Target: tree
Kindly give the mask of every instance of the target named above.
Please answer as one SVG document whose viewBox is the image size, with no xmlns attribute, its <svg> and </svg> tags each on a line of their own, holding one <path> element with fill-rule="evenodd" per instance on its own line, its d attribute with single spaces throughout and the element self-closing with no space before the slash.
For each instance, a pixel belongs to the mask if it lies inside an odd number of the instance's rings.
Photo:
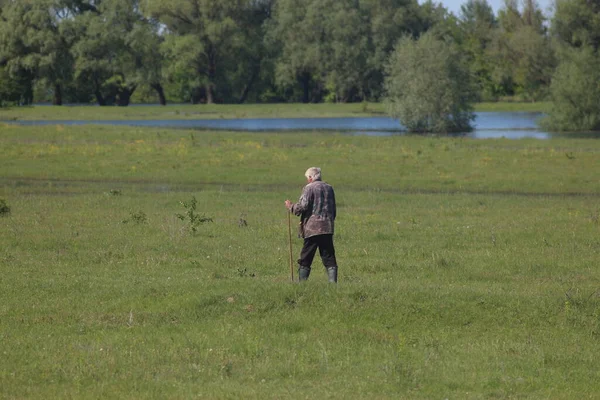
<svg viewBox="0 0 600 400">
<path fill-rule="evenodd" d="M 559 64 L 552 79 L 550 90 L 552 105 L 548 118 L 542 121 L 542 125 L 548 130 L 569 131 L 579 131 L 600 130 L 600 110 L 598 106 L 600 102 L 600 46 L 600 5 L 599 1 L 575 0 L 557 0 L 555 13 L 552 21 L 551 32 L 556 41 L 556 46 Z"/>
<path fill-rule="evenodd" d="M 123 106 L 128 105 L 132 95 L 140 84 L 146 83 L 156 89 L 162 105 L 166 102 L 160 81 L 161 75 L 160 38 L 158 34 L 158 24 L 145 18 L 141 12 L 139 0 L 103 0 L 102 2 L 88 3 L 77 3 L 71 6 L 80 12 L 70 24 L 72 36 L 78 39 L 71 49 L 75 59 L 75 78 L 92 82 L 94 94 L 99 105 L 117 104 Z"/>
<path fill-rule="evenodd" d="M 262 43 L 259 29 L 269 12 L 271 0 L 147 0 L 147 10 L 164 26 L 165 42 L 162 47 L 166 60 L 166 72 L 170 79 L 178 81 L 186 87 L 193 102 L 202 102 L 212 103 L 230 100 L 235 87 L 242 81 L 250 88 L 257 75 L 257 66 L 261 61 L 255 56 L 262 53 L 262 49 L 258 48 Z M 238 67 L 240 63 L 248 67 L 240 71 Z"/>
<path fill-rule="evenodd" d="M 499 28 L 495 31 L 494 39 L 488 48 L 487 54 L 493 66 L 491 77 L 500 93 L 511 95 L 518 94 L 529 100 L 536 101 L 545 97 L 550 80 L 556 64 L 550 40 L 546 34 L 545 19 L 537 3 L 532 0 L 525 0 L 523 10 L 519 10 L 516 0 L 506 0 L 504 8 L 499 11 Z"/>
<path fill-rule="evenodd" d="M 359 94 L 359 84 L 366 71 L 366 57 L 368 41 L 368 30 L 354 1 L 344 0 L 280 0 L 277 4 L 273 21 L 268 25 L 270 44 L 280 49 L 276 64 L 276 81 L 281 87 L 293 89 L 298 82 L 302 87 L 302 102 L 319 101 L 324 93 L 329 92 L 330 99 L 344 102 Z"/>
<path fill-rule="evenodd" d="M 31 104 L 33 97 L 32 77 L 27 75 L 23 76 L 11 74 L 7 71 L 5 67 L 0 67 L 0 107 L 16 104 Z"/>
<path fill-rule="evenodd" d="M 27 76 L 32 77 L 29 85 L 33 86 L 33 80 L 40 80 L 53 90 L 53 104 L 61 105 L 63 101 L 63 87 L 72 78 L 72 60 L 69 50 L 70 45 L 61 25 L 63 16 L 61 7 L 53 0 L 21 0 L 17 2 L 9 2 L 3 6 L 0 41 L 0 51 L 2 63 L 13 78 L 22 79 Z M 31 91 L 31 97 L 25 98 L 24 102 L 28 103 L 34 98 Z"/>
<path fill-rule="evenodd" d="M 554 36 L 561 42 L 573 47 L 580 47 L 591 46 L 595 52 L 600 48 L 600 2 L 591 0 L 556 0 L 556 8 L 552 22 L 551 30 Z"/>
<path fill-rule="evenodd" d="M 539 4 L 536 0 L 523 0 L 523 10 L 521 15 L 524 25 L 531 27 L 538 33 L 542 34 L 546 33 L 547 29 L 545 25 L 546 19 Z"/>
<path fill-rule="evenodd" d="M 494 38 L 494 34 L 497 27 L 497 21 L 492 8 L 486 0 L 469 0 L 461 6 L 461 12 L 459 18 L 459 26 L 462 32 L 462 42 L 461 46 L 467 58 L 469 67 L 484 98 L 493 98 L 497 96 L 497 88 L 492 79 L 493 63 L 487 53 L 490 46 Z"/>
<path fill-rule="evenodd" d="M 548 130 L 557 131 L 600 131 L 600 56 L 593 46 L 563 48 L 561 56 L 562 61 L 554 74 L 550 88 L 552 107 L 548 117 L 542 121 L 542 126 Z"/>
<path fill-rule="evenodd" d="M 410 32 L 413 37 L 417 37 L 426 32 L 435 31 L 436 36 L 450 38 L 453 40 L 460 40 L 461 36 L 461 32 L 459 28 L 459 21 L 457 17 L 446 9 L 441 3 L 436 3 L 431 0 L 425 0 L 416 11 L 416 17 L 414 29 Z"/>
<path fill-rule="evenodd" d="M 331 4 L 330 13 L 326 16 L 324 25 L 330 39 L 329 44 L 325 49 L 328 54 L 324 60 L 325 67 L 324 72 L 325 87 L 328 93 L 329 100 L 339 102 L 346 102 L 358 99 L 363 99 L 365 95 L 364 91 L 360 84 L 367 72 L 368 38 L 368 27 L 364 22 L 359 9 L 352 7 L 351 2 L 334 1 Z"/>
<path fill-rule="evenodd" d="M 421 14 L 417 0 L 279 0 L 276 5 L 274 15 L 268 26 L 269 47 L 278 49 L 276 60 L 276 78 L 278 85 L 292 91 L 300 87 L 300 99 L 304 102 L 319 101 L 325 96 L 329 99 L 342 102 L 369 99 L 378 99 L 382 91 L 385 60 L 393 49 L 393 45 L 402 35 L 409 34 L 417 38 L 430 21 L 431 15 L 425 12 Z"/>
<path fill-rule="evenodd" d="M 492 8 L 487 0 L 469 0 L 462 5 L 459 18 L 463 29 L 470 33 L 473 33 L 485 40 L 488 39 L 489 30 L 497 25 L 497 21 Z"/>
<path fill-rule="evenodd" d="M 471 122 L 474 118 L 472 104 L 475 100 L 475 91 L 471 80 L 471 76 L 457 45 L 451 41 L 439 39 L 432 33 L 426 33 L 416 40 L 409 37 L 402 38 L 398 43 L 386 67 L 386 106 L 389 114 L 399 119 L 408 130 L 415 132 L 462 132 L 472 130 Z"/>
<path fill-rule="evenodd" d="M 518 90 L 524 95 L 525 99 L 535 101 L 540 100 L 545 98 L 551 81 L 551 78 L 556 66 L 555 56 L 548 37 L 536 31 L 533 26 L 525 25 L 517 30 L 514 34 L 510 36 L 508 43 L 509 54 L 506 55 L 512 64 L 513 76 L 514 81 L 518 86 Z"/>
<path fill-rule="evenodd" d="M 157 20 L 144 17 L 137 9 L 136 19 L 131 30 L 127 34 L 124 41 L 126 50 L 130 56 L 131 79 L 141 84 L 146 84 L 156 92 L 160 105 L 166 105 L 167 101 L 162 83 L 163 79 L 163 54 L 161 50 L 163 39 L 159 32 L 160 28 L 160 24 Z"/>
<path fill-rule="evenodd" d="M 238 51 L 237 61 L 234 69 L 230 74 L 231 90 L 227 97 L 238 103 L 243 103 L 248 100 L 256 102 L 260 99 L 260 91 L 271 86 L 273 82 L 272 65 L 272 60 L 269 56 L 269 51 L 266 47 L 264 39 L 265 33 L 265 23 L 271 18 L 275 0 L 257 0 L 251 3 L 242 20 L 242 29 L 245 33 L 244 37 L 245 41 L 242 49 Z"/>
<path fill-rule="evenodd" d="M 326 30 L 324 14 L 329 11 L 327 6 L 317 0 L 278 0 L 275 7 L 273 20 L 267 25 L 268 32 L 266 40 L 271 47 L 279 48 L 279 53 L 276 57 L 275 70 L 275 80 L 278 86 L 292 91 L 298 83 L 302 90 L 301 101 L 305 103 L 321 99 L 319 97 L 324 89 L 326 47 Z"/>
</svg>

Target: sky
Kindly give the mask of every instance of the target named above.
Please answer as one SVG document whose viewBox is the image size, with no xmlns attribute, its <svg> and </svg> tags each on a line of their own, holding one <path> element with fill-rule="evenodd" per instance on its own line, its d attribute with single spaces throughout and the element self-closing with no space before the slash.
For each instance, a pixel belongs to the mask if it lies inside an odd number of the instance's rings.
<svg viewBox="0 0 600 400">
<path fill-rule="evenodd" d="M 458 16 L 460 13 L 460 8 L 462 4 L 466 3 L 467 0 L 432 0 L 435 2 L 439 2 L 450 11 Z M 546 16 L 551 14 L 550 7 L 554 4 L 554 0 L 537 0 L 538 4 Z M 492 7 L 496 15 L 499 9 L 503 7 L 504 0 L 487 0 Z"/>
</svg>

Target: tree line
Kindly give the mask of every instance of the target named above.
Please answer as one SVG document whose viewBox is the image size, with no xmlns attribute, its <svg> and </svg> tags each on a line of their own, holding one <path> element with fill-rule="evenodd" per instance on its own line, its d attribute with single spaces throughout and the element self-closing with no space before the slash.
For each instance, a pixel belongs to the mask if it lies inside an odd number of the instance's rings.
<svg viewBox="0 0 600 400">
<path fill-rule="evenodd" d="M 527 101 L 549 100 L 562 91 L 567 98 L 574 89 L 571 80 L 575 70 L 588 77 L 579 90 L 594 80 L 600 70 L 597 53 L 600 42 L 600 2 L 596 0 L 556 0 L 554 14 L 547 18 L 535 0 L 507 0 L 496 15 L 487 0 L 466 0 L 457 16 L 431 0 L 420 5 L 416 0 L 0 0 L 0 100 L 4 103 L 30 104 L 36 101 L 50 101 L 56 105 L 67 103 L 96 103 L 100 105 L 128 105 L 134 97 L 161 102 L 224 103 L 264 102 L 335 102 L 380 101 L 386 96 L 386 80 L 394 70 L 389 65 L 398 46 L 408 40 L 417 41 L 426 34 L 452 46 L 473 83 L 474 100 L 495 100 L 509 95 Z M 593 104 L 596 97 L 585 100 Z"/>
</svg>

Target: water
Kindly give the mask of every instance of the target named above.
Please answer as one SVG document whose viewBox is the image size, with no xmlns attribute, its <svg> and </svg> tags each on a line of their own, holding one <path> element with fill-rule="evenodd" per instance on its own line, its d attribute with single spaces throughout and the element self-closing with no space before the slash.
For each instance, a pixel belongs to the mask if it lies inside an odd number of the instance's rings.
<svg viewBox="0 0 600 400">
<path fill-rule="evenodd" d="M 205 119 L 183 120 L 107 120 L 85 121 L 64 120 L 60 121 L 17 121 L 13 122 L 23 125 L 85 125 L 89 124 L 127 126 L 174 128 L 224 130 L 257 132 L 274 131 L 291 131 L 324 130 L 335 131 L 353 135 L 382 136 L 400 135 L 405 134 L 404 128 L 399 121 L 388 117 L 344 117 L 342 118 L 270 118 L 248 119 Z M 502 138 L 517 139 L 526 138 L 549 139 L 558 135 L 542 131 L 538 127 L 537 122 L 544 114 L 535 112 L 477 112 L 473 132 L 455 135 L 466 137 L 486 139 L 491 138 Z M 577 135 L 581 137 L 591 137 L 588 135 Z"/>
</svg>

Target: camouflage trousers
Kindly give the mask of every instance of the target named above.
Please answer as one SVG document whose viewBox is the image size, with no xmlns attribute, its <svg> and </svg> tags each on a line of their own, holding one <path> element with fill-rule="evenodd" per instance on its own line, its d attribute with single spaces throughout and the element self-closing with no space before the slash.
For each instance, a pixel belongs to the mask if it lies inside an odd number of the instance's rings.
<svg viewBox="0 0 600 400">
<path fill-rule="evenodd" d="M 333 234 L 326 234 L 324 235 L 318 235 L 303 239 L 305 240 L 300 255 L 300 259 L 297 261 L 300 268 L 310 269 L 317 250 L 318 249 L 323 264 L 326 268 L 337 267 L 337 263 L 335 254 L 335 250 L 333 242 Z"/>
</svg>

